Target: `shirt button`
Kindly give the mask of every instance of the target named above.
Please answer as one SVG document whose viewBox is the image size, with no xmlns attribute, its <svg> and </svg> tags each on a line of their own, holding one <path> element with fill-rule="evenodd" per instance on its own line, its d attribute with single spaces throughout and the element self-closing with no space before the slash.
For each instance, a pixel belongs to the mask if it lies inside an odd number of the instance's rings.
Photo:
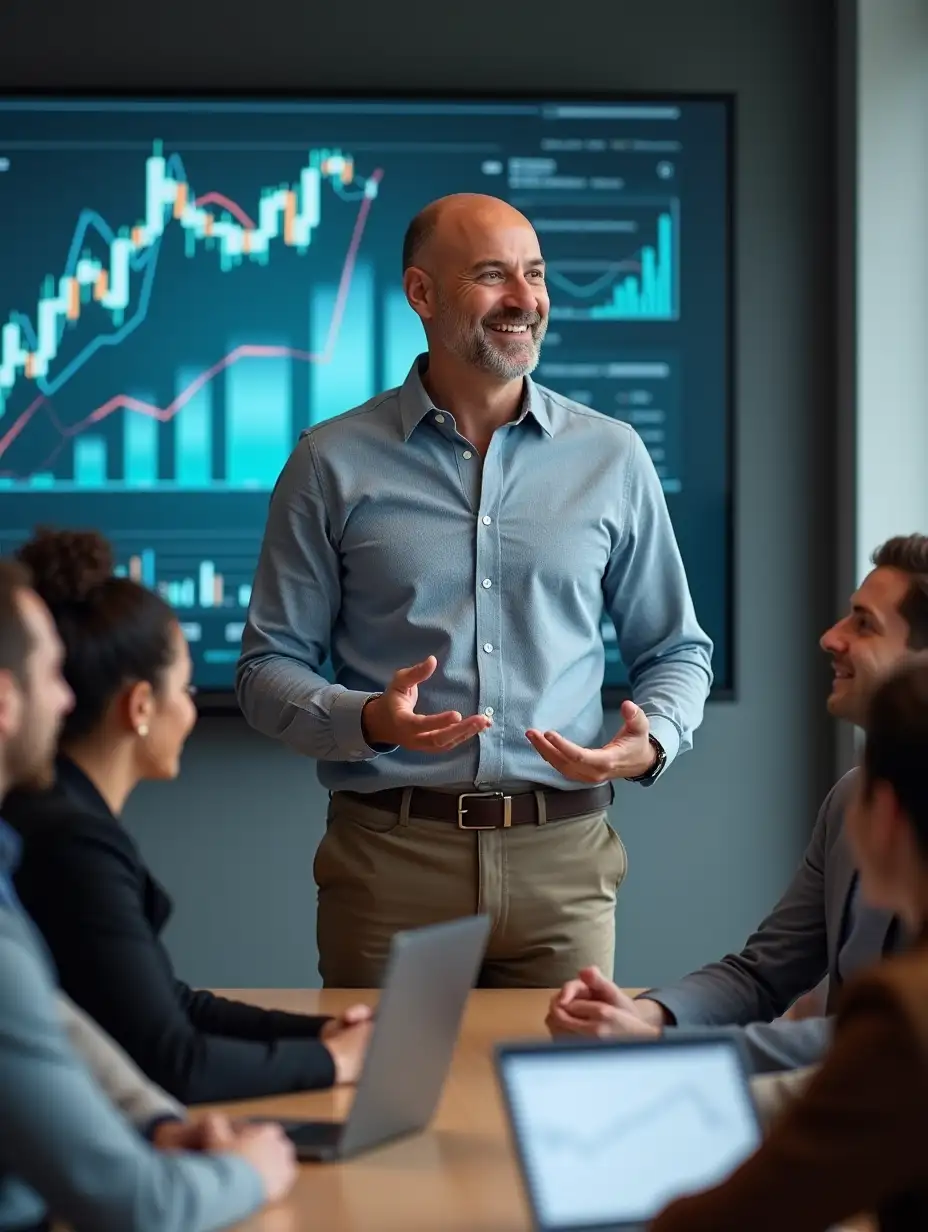
<svg viewBox="0 0 928 1232">
<path fill-rule="evenodd" d="M 494 713 L 494 708 L 490 706 L 485 708 L 484 713 L 486 717 L 492 717 Z"/>
<path fill-rule="evenodd" d="M 486 653 L 492 653 L 493 649 L 493 644 L 488 642 L 483 644 L 483 648 Z"/>
<path fill-rule="evenodd" d="M 462 455 L 465 460 L 470 460 L 473 456 L 471 450 L 465 450 Z"/>
<path fill-rule="evenodd" d="M 434 421 L 439 424 L 443 424 L 445 421 L 444 415 L 440 414 L 436 414 Z"/>
<path fill-rule="evenodd" d="M 488 589 L 493 585 L 490 579 L 484 579 L 482 583 L 483 588 Z"/>
<path fill-rule="evenodd" d="M 484 515 L 482 519 L 482 523 L 487 526 L 491 524 L 492 520 L 489 515 Z"/>
</svg>

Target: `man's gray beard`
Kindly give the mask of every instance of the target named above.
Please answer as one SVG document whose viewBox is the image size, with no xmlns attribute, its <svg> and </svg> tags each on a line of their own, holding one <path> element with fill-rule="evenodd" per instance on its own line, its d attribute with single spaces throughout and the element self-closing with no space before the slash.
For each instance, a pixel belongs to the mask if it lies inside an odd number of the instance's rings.
<svg viewBox="0 0 928 1232">
<path fill-rule="evenodd" d="M 486 335 L 485 327 L 480 324 L 475 331 L 447 305 L 438 300 L 442 315 L 439 325 L 439 335 L 447 349 L 468 364 L 504 380 L 513 380 L 532 373 L 539 363 L 541 344 L 547 328 L 547 321 L 531 326 L 533 346 L 531 359 L 524 361 L 513 361 L 493 345 Z"/>
<path fill-rule="evenodd" d="M 484 333 L 471 337 L 471 353 L 461 356 L 484 371 L 506 380 L 512 380 L 529 374 L 534 371 L 539 362 L 541 337 L 533 337 L 533 347 L 531 359 L 515 361 L 493 346 Z"/>
</svg>

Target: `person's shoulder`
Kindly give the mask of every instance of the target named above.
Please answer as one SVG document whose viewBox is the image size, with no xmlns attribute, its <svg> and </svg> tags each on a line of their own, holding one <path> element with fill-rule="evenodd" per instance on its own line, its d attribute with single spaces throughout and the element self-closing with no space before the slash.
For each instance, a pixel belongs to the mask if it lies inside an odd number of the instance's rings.
<svg viewBox="0 0 928 1232">
<path fill-rule="evenodd" d="M 395 430 L 398 424 L 400 386 L 377 394 L 365 402 L 303 430 L 300 434 L 299 443 L 302 448 L 320 452 L 337 449 L 345 442 L 357 443 L 360 434 L 366 433 L 380 436 L 389 431 Z"/>
<path fill-rule="evenodd" d="M 51 973 L 38 946 L 31 923 L 16 908 L 0 907 L 0 1015 L 7 1024 L 14 1018 L 25 1025 L 31 1038 L 35 1039 L 37 1022 L 54 1017 L 53 986 Z"/>
<path fill-rule="evenodd" d="M 555 433 L 562 430 L 595 435 L 619 448 L 632 449 L 638 435 L 632 425 L 565 396 L 545 386 L 535 383 L 534 388 L 544 403 L 552 422 L 552 428 Z"/>
<path fill-rule="evenodd" d="M 136 866 L 140 858 L 133 839 L 119 822 L 92 809 L 69 793 L 57 786 L 42 792 L 17 791 L 9 795 L 3 804 L 3 819 L 20 834 L 23 843 L 22 864 L 51 854 L 110 854 Z"/>
<path fill-rule="evenodd" d="M 820 815 L 823 824 L 829 831 L 838 832 L 843 826 L 845 812 L 853 795 L 859 774 L 859 768 L 855 767 L 848 771 L 831 787 L 821 806 Z"/>
</svg>

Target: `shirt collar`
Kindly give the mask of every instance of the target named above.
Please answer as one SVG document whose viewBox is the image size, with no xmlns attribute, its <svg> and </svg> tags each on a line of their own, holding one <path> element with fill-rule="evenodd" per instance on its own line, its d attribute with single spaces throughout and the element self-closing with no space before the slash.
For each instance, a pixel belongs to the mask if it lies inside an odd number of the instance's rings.
<svg viewBox="0 0 928 1232">
<path fill-rule="evenodd" d="M 427 366 L 428 354 L 420 354 L 413 363 L 399 393 L 399 406 L 404 440 L 408 441 L 413 432 L 425 416 L 436 409 L 423 386 L 421 375 Z M 515 423 L 521 423 L 528 414 L 532 416 L 548 437 L 554 436 L 549 410 L 543 394 L 530 377 L 526 376 L 522 410 Z"/>
</svg>

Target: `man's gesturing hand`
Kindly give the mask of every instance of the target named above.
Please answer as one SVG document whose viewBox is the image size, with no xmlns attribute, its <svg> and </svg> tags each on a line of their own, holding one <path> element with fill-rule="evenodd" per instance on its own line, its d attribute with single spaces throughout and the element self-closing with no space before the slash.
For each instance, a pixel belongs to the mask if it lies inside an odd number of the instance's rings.
<svg viewBox="0 0 928 1232">
<path fill-rule="evenodd" d="M 595 785 L 617 778 L 633 778 L 647 773 L 655 763 L 657 755 L 649 739 L 649 721 L 644 712 L 631 701 L 626 700 L 621 707 L 624 724 L 620 731 L 602 748 L 588 749 L 575 744 L 553 731 L 527 730 L 526 736 L 540 755 L 566 778 Z"/>
<path fill-rule="evenodd" d="M 491 720 L 481 714 L 464 719 L 458 711 L 448 711 L 432 715 L 415 714 L 419 685 L 433 674 L 437 666 L 437 659 L 430 655 L 425 661 L 411 667 L 399 669 L 382 695 L 369 701 L 362 710 L 362 725 L 365 738 L 369 745 L 382 744 L 423 752 L 442 752 L 455 747 L 491 726 Z"/>
</svg>

